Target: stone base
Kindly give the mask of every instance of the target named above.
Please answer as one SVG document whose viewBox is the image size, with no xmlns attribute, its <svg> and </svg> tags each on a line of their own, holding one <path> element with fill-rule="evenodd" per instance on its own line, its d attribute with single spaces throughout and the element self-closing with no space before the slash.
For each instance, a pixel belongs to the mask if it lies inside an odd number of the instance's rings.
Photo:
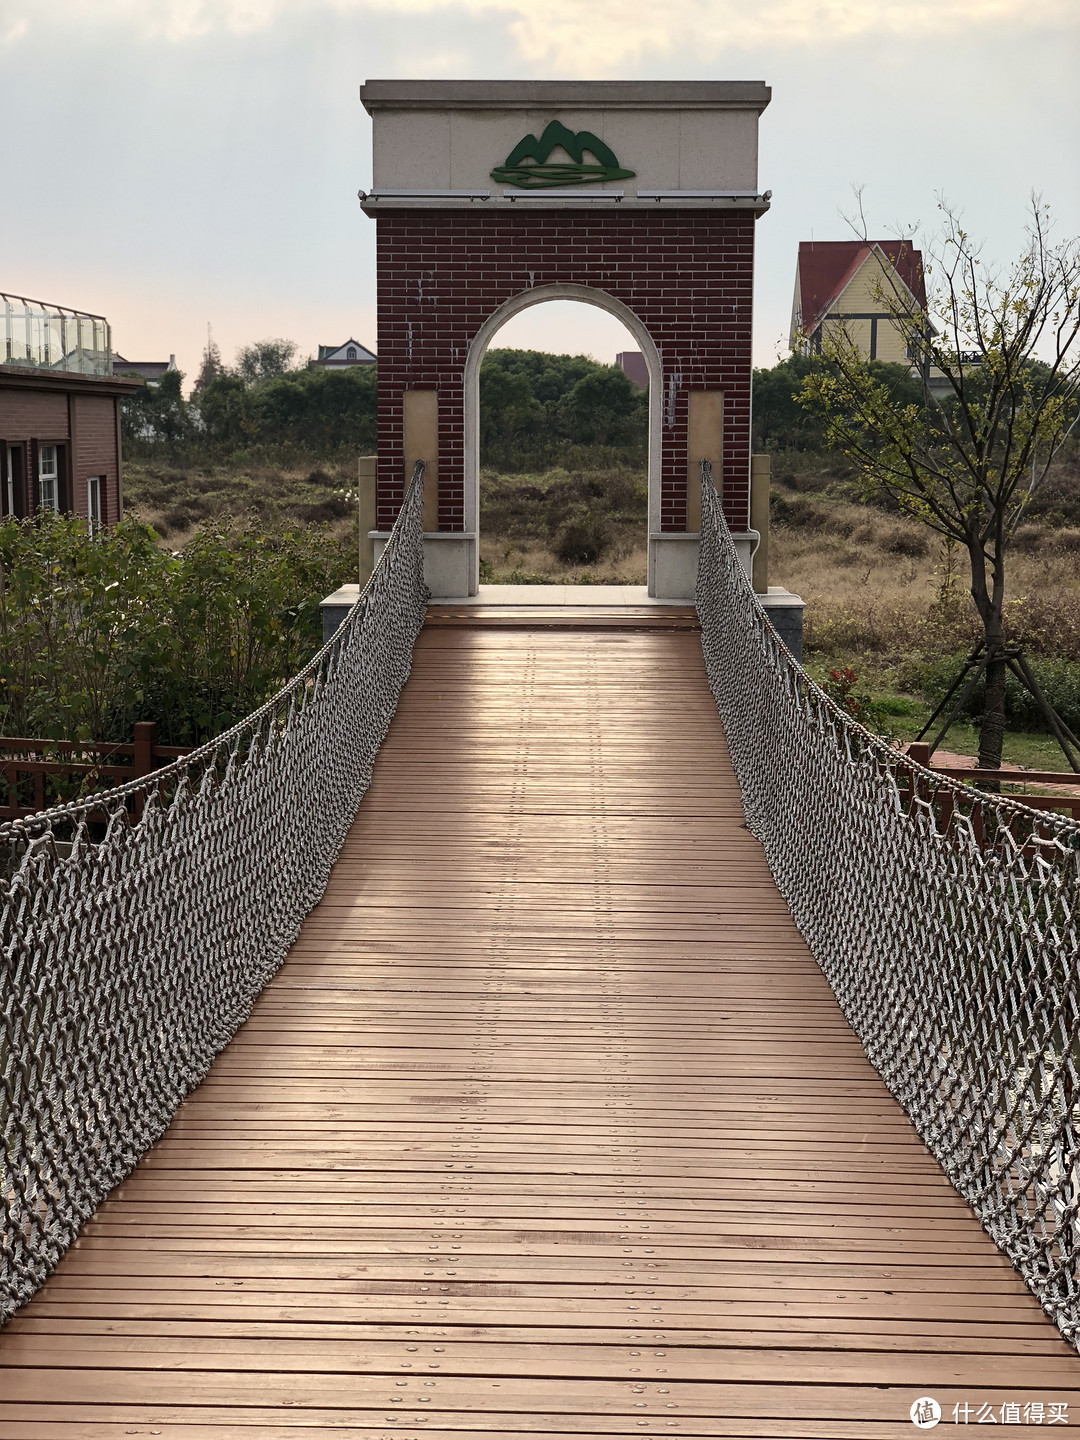
<svg viewBox="0 0 1080 1440">
<path fill-rule="evenodd" d="M 461 599 L 478 596 L 476 536 L 461 532 L 425 534 L 425 578 L 433 600 Z M 654 600 L 694 603 L 699 537 L 696 533 L 663 533 L 650 536 L 648 596 Z M 782 588 L 774 586 L 758 597 L 782 639 L 798 660 L 802 659 L 802 623 L 805 601 Z M 360 585 L 345 585 L 321 602 L 324 643 L 335 632 L 360 594 Z M 746 575 L 751 577 L 753 557 L 760 537 L 752 531 L 732 536 Z M 390 535 L 376 531 L 371 532 L 376 562 Z M 591 587 L 581 587 L 581 602 L 585 604 Z M 535 598 L 535 587 L 515 587 L 532 593 Z"/>
<path fill-rule="evenodd" d="M 345 584 L 320 602 L 322 621 L 322 636 L 324 644 L 333 636 L 359 597 L 361 589 L 360 584 Z"/>
<path fill-rule="evenodd" d="M 684 600 L 692 602 L 695 594 L 699 537 L 697 533 L 651 534 L 648 543 L 648 594 L 658 599 Z"/>
<path fill-rule="evenodd" d="M 476 594 L 478 586 L 478 568 L 476 536 L 470 533 L 456 532 L 425 532 L 424 537 L 424 565 L 425 581 L 433 599 L 446 599 Z M 376 564 L 389 538 L 389 532 L 371 531 L 369 537 L 373 543 Z"/>
<path fill-rule="evenodd" d="M 767 594 L 759 594 L 758 598 L 772 624 L 787 647 L 800 663 L 802 659 L 802 641 L 804 600 L 780 587 L 770 586 Z"/>
<path fill-rule="evenodd" d="M 658 599 L 693 602 L 695 598 L 699 544 L 698 532 L 661 532 L 652 534 L 649 539 L 649 561 L 648 582 L 649 594 Z M 758 532 L 750 531 L 731 535 L 747 578 L 751 578 L 753 555 L 759 543 Z"/>
</svg>

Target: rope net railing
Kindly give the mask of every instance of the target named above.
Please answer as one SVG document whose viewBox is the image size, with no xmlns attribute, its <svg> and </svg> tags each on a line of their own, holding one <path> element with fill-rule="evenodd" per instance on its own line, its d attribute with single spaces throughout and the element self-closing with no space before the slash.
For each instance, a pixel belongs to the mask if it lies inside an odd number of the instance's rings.
<svg viewBox="0 0 1080 1440">
<path fill-rule="evenodd" d="M 697 599 L 707 671 L 741 789 L 748 828 L 763 845 L 774 879 L 867 1055 L 957 1189 L 1071 1343 L 1080 1342 L 1080 1193 L 1077 1077 L 1080 1059 L 1080 829 L 1074 822 L 931 774 L 845 715 L 795 661 L 767 619 L 736 553 L 705 463 Z M 940 786 L 949 804 L 933 803 Z"/>
<path fill-rule="evenodd" d="M 421 461 L 372 578 L 334 636 L 274 698 L 215 741 L 141 779 L 0 827 L 0 928 L 3 1036 L 0 1058 L 0 1124 L 4 1145 L 0 1190 L 4 1223 L 0 1268 L 0 1322 L 39 1287 L 104 1196 L 128 1174 L 248 1015 L 255 999 L 282 962 L 308 911 L 318 901 L 364 792 L 410 667 L 413 645 L 424 618 Z"/>
</svg>

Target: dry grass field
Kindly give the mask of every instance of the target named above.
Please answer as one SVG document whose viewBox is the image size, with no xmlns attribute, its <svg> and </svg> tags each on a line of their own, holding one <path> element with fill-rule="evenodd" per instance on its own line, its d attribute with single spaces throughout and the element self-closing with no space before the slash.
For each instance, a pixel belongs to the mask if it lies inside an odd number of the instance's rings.
<svg viewBox="0 0 1080 1440">
<path fill-rule="evenodd" d="M 811 673 L 827 682 L 831 669 L 852 669 L 858 677 L 854 692 L 867 724 L 900 740 L 914 737 L 981 631 L 970 596 L 966 554 L 903 515 L 854 499 L 851 478 L 821 457 L 778 457 L 772 502 L 771 579 L 806 599 L 806 660 Z M 481 578 L 492 583 L 644 584 L 646 577 L 646 491 L 644 475 L 625 471 L 575 473 L 555 470 L 544 475 L 481 476 Z M 1008 579 L 1010 628 L 1043 670 L 1043 682 L 1075 729 L 1080 729 L 1080 467 L 1063 467 L 1049 487 L 1044 510 L 1018 532 Z M 1039 768 L 1064 768 L 1064 756 L 1016 695 L 1005 759 Z M 965 755 L 977 752 L 978 736 L 971 724 L 958 724 L 949 735 L 949 747 Z M 573 554 L 574 539 L 593 540 L 591 558 Z"/>
<path fill-rule="evenodd" d="M 180 548 L 201 528 L 209 524 L 236 523 L 270 531 L 312 525 L 326 525 L 335 536 L 356 532 L 355 468 L 353 464 L 314 463 L 290 468 L 266 465 L 233 466 L 214 464 L 187 467 L 156 462 L 124 461 L 124 510 L 151 525 L 171 548 Z"/>
<path fill-rule="evenodd" d="M 911 519 L 856 499 L 851 475 L 824 456 L 774 457 L 770 579 L 804 597 L 807 668 L 821 680 L 833 669 L 852 669 L 867 723 L 897 738 L 912 738 L 981 631 L 968 590 L 966 556 Z M 645 584 L 647 492 L 644 470 L 612 468 L 508 475 L 485 471 L 481 475 L 481 575 L 488 583 Z M 127 504 L 173 548 L 181 547 L 201 526 L 225 521 L 273 530 L 321 524 L 334 544 L 346 546 L 356 531 L 354 476 L 349 465 L 210 467 L 192 468 L 129 464 L 126 477 Z M 1043 668 L 1059 709 L 1080 730 L 1080 464 L 1074 461 L 1057 469 L 1034 517 L 1017 534 L 1008 579 L 1010 628 Z M 1018 698 L 1005 758 L 1019 763 L 1059 769 L 1064 763 L 1059 751 Z M 949 737 L 950 748 L 974 754 L 978 737 L 970 725 L 959 725 Z"/>
<path fill-rule="evenodd" d="M 489 583 L 646 584 L 647 479 L 644 471 L 613 468 L 583 472 L 555 469 L 542 474 L 503 475 L 483 470 L 480 485 L 481 532 L 480 545 L 482 579 Z"/>
</svg>

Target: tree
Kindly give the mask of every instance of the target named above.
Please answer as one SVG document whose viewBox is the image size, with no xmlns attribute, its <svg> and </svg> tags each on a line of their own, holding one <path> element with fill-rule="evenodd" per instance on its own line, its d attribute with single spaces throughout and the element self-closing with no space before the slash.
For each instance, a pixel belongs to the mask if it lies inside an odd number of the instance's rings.
<svg viewBox="0 0 1080 1440">
<path fill-rule="evenodd" d="M 235 372 L 246 385 L 255 385 L 279 377 L 296 368 L 295 363 L 298 347 L 295 341 L 281 338 L 268 338 L 240 348 L 237 352 Z"/>
<path fill-rule="evenodd" d="M 530 375 L 518 370 L 485 361 L 480 373 L 480 451 L 488 465 L 512 466 L 536 452 L 538 440 L 541 447 L 550 439 L 545 435 L 546 415 L 545 408 L 536 397 Z"/>
<path fill-rule="evenodd" d="M 1008 546 L 1076 419 L 1080 387 L 1080 240 L 1053 243 L 1048 209 L 1033 198 L 1024 247 L 1004 270 L 985 265 L 957 210 L 942 201 L 943 231 L 925 250 L 926 309 L 890 270 L 876 301 L 904 335 L 921 383 L 919 403 L 902 403 L 873 373 L 843 324 L 823 336 L 822 357 L 803 381 L 802 402 L 824 420 L 827 443 L 858 464 L 866 496 L 887 493 L 905 511 L 948 539 L 964 545 L 970 564 L 971 594 L 983 626 L 986 694 L 979 744 L 979 767 L 1000 767 L 1004 731 L 1007 652 L 1004 613 Z"/>
<path fill-rule="evenodd" d="M 255 402 L 252 393 L 237 374 L 227 371 L 206 383 L 195 398 L 203 436 L 211 445 L 220 448 L 243 448 L 258 439 L 258 420 Z"/>
<path fill-rule="evenodd" d="M 644 392 L 634 385 L 618 366 L 608 366 L 580 378 L 559 404 L 559 418 L 569 437 L 577 443 L 608 445 L 625 444 L 635 439 L 644 441 L 647 415 Z"/>
<path fill-rule="evenodd" d="M 617 366 L 605 366 L 585 356 L 554 355 L 545 352 L 493 349 L 485 356 L 480 375 L 480 420 L 481 452 L 485 463 L 507 469 L 538 468 L 554 464 L 580 463 L 572 458 L 579 446 L 600 446 L 630 452 L 634 461 L 644 457 L 648 422 L 648 394 L 634 386 Z"/>
<path fill-rule="evenodd" d="M 373 452 L 377 442 L 377 373 L 374 365 L 336 369 L 316 367 L 290 372 L 259 387 L 255 392 L 259 442 L 289 446 L 315 454 L 330 455 L 349 448 L 355 453 Z"/>
<path fill-rule="evenodd" d="M 199 372 L 193 388 L 193 395 L 198 396 L 209 385 L 226 373 L 219 347 L 213 339 L 208 324 L 208 332 L 207 343 L 204 350 Z"/>
<path fill-rule="evenodd" d="M 769 449 L 820 450 L 825 442 L 825 425 L 820 416 L 810 414 L 800 400 L 804 381 L 820 359 L 796 353 L 769 369 L 755 369 L 753 373 L 753 434 L 755 443 Z M 903 405 L 922 401 L 921 381 L 912 375 L 910 367 L 876 360 L 867 362 L 867 373 L 885 386 L 898 404 Z"/>
<path fill-rule="evenodd" d="M 158 381 L 145 384 L 132 395 L 124 399 L 121 406 L 123 444 L 135 448 L 159 445 L 178 447 L 190 438 L 191 425 L 187 407 L 182 394 L 183 373 L 177 370 L 165 371 Z"/>
</svg>

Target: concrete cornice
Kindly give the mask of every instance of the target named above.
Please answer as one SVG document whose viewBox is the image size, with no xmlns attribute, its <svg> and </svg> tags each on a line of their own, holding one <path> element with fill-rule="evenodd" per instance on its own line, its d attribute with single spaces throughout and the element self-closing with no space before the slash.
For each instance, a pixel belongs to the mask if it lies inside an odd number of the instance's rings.
<svg viewBox="0 0 1080 1440">
<path fill-rule="evenodd" d="M 360 99 L 370 114 L 377 110 L 576 110 L 752 110 L 760 114 L 771 100 L 771 88 L 761 81 L 486 81 L 370 80 L 360 87 Z"/>
<path fill-rule="evenodd" d="M 543 210 L 577 211 L 596 210 L 654 211 L 707 210 L 748 213 L 758 216 L 769 211 L 771 191 L 761 195 L 748 193 L 738 196 L 720 194 L 710 197 L 700 192 L 662 192 L 662 199 L 655 193 L 638 196 L 599 190 L 568 194 L 543 191 L 519 193 L 509 192 L 484 194 L 480 191 L 456 197 L 451 191 L 440 196 L 437 192 L 382 192 L 374 189 L 370 192 L 359 191 L 362 210 L 370 216 L 392 212 L 426 210 L 471 210 L 475 213 L 502 213 L 514 209 L 524 212 Z"/>
<path fill-rule="evenodd" d="M 0 365 L 0 388 L 14 388 L 44 391 L 81 392 L 123 397 L 134 394 L 145 385 L 144 379 L 115 376 L 95 376 L 74 372 L 46 370 L 42 368 Z"/>
</svg>

